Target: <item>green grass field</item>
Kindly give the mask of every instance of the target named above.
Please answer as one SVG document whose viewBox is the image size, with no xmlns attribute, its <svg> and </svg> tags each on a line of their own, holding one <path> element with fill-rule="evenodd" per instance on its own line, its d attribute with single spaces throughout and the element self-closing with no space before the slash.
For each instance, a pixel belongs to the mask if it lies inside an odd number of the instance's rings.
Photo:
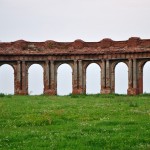
<svg viewBox="0 0 150 150">
<path fill-rule="evenodd" d="M 0 149 L 5 150 L 11 150 L 15 149 L 20 150 L 75 150 L 125 150 L 150 150 L 150 95 L 145 95 L 135 96 L 113 95 L 91 95 L 87 96 L 83 95 L 57 96 L 9 96 L 0 95 Z"/>
</svg>

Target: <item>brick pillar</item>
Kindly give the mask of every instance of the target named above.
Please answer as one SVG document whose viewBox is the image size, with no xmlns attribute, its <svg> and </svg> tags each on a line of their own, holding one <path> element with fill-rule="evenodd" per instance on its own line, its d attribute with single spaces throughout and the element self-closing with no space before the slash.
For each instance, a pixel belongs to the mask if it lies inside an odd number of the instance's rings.
<svg viewBox="0 0 150 150">
<path fill-rule="evenodd" d="M 49 92 L 50 88 L 50 68 L 49 61 L 45 61 L 44 68 L 44 94 L 49 94 L 50 90 Z"/>
<path fill-rule="evenodd" d="M 74 60 L 73 71 L 73 94 L 80 94 L 84 93 L 84 76 L 82 64 L 82 60 L 80 60 L 76 61 L 78 60 Z"/>
<path fill-rule="evenodd" d="M 106 64 L 105 60 L 102 60 L 101 71 L 101 94 L 105 94 L 106 82 Z"/>
<path fill-rule="evenodd" d="M 15 81 L 15 93 L 16 95 L 21 94 L 21 66 L 20 61 L 17 61 L 17 64 L 14 75 Z"/>
<path fill-rule="evenodd" d="M 114 68 L 111 68 L 111 92 L 114 93 L 115 93 L 115 72 Z"/>
<path fill-rule="evenodd" d="M 128 90 L 127 91 L 128 95 L 133 95 L 134 94 L 133 83 L 133 61 L 134 60 L 130 59 L 128 65 L 129 63 L 128 70 Z"/>
<path fill-rule="evenodd" d="M 22 81 L 21 79 L 22 83 L 22 90 L 21 94 L 26 95 L 28 94 L 28 73 L 27 73 L 25 61 L 22 61 Z"/>
<path fill-rule="evenodd" d="M 78 70 L 77 66 L 78 68 L 77 64 L 77 60 L 74 60 L 73 71 L 73 94 L 78 94 L 78 71 L 77 73 Z"/>
<path fill-rule="evenodd" d="M 106 94 L 110 94 L 111 92 L 111 81 L 110 68 L 110 64 L 109 60 L 106 60 Z"/>
<path fill-rule="evenodd" d="M 106 60 L 106 69 L 105 76 L 106 82 L 105 80 L 106 83 L 105 94 L 110 94 L 111 92 L 111 85 L 110 81 L 111 83 L 110 69 L 110 64 L 109 60 Z"/>
<path fill-rule="evenodd" d="M 78 63 L 79 63 L 78 66 L 78 72 L 79 78 L 78 76 L 79 84 L 78 89 L 78 93 L 81 94 L 83 93 L 83 71 L 82 64 L 82 60 L 79 60 Z"/>
<path fill-rule="evenodd" d="M 128 84 L 128 88 L 131 89 L 133 88 L 133 63 L 131 59 L 129 61 L 128 76 L 128 81 L 129 79 Z"/>
<path fill-rule="evenodd" d="M 132 94 L 137 95 L 138 93 L 138 91 L 137 80 L 138 73 L 137 68 L 137 61 L 135 58 L 133 61 L 133 89 L 134 93 Z"/>
<path fill-rule="evenodd" d="M 110 68 L 110 64 L 109 60 L 105 60 L 107 61 L 103 60 L 102 63 L 102 73 L 101 77 L 102 75 L 101 80 L 102 80 L 101 83 L 101 94 L 110 94 L 111 92 L 111 81 Z"/>
<path fill-rule="evenodd" d="M 55 72 L 55 68 L 54 61 L 50 61 L 50 89 L 46 91 L 48 92 L 46 94 L 52 95 L 56 95 L 57 93 L 57 82 L 56 84 L 57 73 Z M 47 74 L 48 76 L 48 73 Z"/>
<path fill-rule="evenodd" d="M 83 68 L 83 75 L 82 73 L 83 77 L 82 79 L 83 83 L 83 94 L 86 94 L 86 68 Z"/>
<path fill-rule="evenodd" d="M 137 82 L 138 86 L 138 94 L 143 94 L 143 68 L 138 68 L 138 84 Z"/>
<path fill-rule="evenodd" d="M 132 63 L 132 60 L 129 60 L 129 65 L 128 80 L 129 80 L 128 87 L 128 95 L 137 95 L 138 93 L 138 86 L 137 81 L 138 75 L 137 64 L 137 60 L 135 59 L 134 58 Z"/>
<path fill-rule="evenodd" d="M 135 88 L 136 90 L 137 86 L 137 63 L 135 58 L 133 61 L 133 88 Z"/>
</svg>

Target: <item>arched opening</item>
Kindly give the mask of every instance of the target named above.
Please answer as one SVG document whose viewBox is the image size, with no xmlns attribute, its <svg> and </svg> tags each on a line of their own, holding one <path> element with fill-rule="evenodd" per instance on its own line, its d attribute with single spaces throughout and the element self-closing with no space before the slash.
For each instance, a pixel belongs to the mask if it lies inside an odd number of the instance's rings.
<svg viewBox="0 0 150 150">
<path fill-rule="evenodd" d="M 31 95 L 39 95 L 43 94 L 44 85 L 43 80 L 43 67 L 41 65 L 37 64 L 34 64 L 30 66 L 28 70 L 28 94 Z"/>
<path fill-rule="evenodd" d="M 86 94 L 95 94 L 100 93 L 101 81 L 100 79 L 102 78 L 100 78 L 101 74 L 101 69 L 99 65 L 95 63 L 91 63 L 90 66 L 89 64 L 86 70 Z"/>
<path fill-rule="evenodd" d="M 128 84 L 128 67 L 125 63 L 121 62 L 117 64 L 115 68 L 115 93 L 122 94 L 127 94 Z"/>
<path fill-rule="evenodd" d="M 14 70 L 12 66 L 7 64 L 3 64 L 5 65 L 0 66 L 0 93 L 9 94 L 14 94 Z"/>
<path fill-rule="evenodd" d="M 72 67 L 71 69 L 70 65 L 66 64 L 63 64 L 59 66 L 57 72 L 57 94 L 60 95 L 68 95 L 72 93 Z"/>
<path fill-rule="evenodd" d="M 143 70 L 143 92 L 146 93 L 150 93 L 150 61 L 149 61 L 145 63 Z"/>
</svg>

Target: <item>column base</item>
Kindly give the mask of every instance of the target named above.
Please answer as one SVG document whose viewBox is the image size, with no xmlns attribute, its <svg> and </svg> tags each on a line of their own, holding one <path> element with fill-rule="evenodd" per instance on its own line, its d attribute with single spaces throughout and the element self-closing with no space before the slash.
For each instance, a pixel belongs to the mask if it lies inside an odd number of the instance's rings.
<svg viewBox="0 0 150 150">
<path fill-rule="evenodd" d="M 56 90 L 48 89 L 49 90 L 45 90 L 44 93 L 46 95 L 57 95 L 57 94 Z"/>
<path fill-rule="evenodd" d="M 73 94 L 83 94 L 83 89 L 81 88 L 79 89 L 73 89 L 72 95 Z"/>
<path fill-rule="evenodd" d="M 17 91 L 15 91 L 15 95 L 28 95 L 28 93 L 21 90 Z"/>
<path fill-rule="evenodd" d="M 139 93 L 138 94 L 138 89 L 136 88 L 129 88 L 127 91 L 128 95 L 138 95 Z"/>
<path fill-rule="evenodd" d="M 105 88 L 101 89 L 101 94 L 111 94 L 112 93 L 110 88 Z"/>
</svg>

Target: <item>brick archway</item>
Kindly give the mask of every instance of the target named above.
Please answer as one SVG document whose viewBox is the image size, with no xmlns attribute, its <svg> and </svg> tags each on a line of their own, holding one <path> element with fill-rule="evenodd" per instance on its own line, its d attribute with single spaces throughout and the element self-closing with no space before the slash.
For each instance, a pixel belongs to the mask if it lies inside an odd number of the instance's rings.
<svg viewBox="0 0 150 150">
<path fill-rule="evenodd" d="M 127 94 L 128 84 L 128 65 L 129 64 L 125 63 L 125 61 L 122 61 L 120 62 L 115 65 L 115 70 L 114 68 L 115 72 L 115 93 L 122 94 Z"/>
<path fill-rule="evenodd" d="M 13 42 L 7 43 L 0 43 L 0 65 L 6 63 L 10 64 L 14 67 L 15 85 L 15 94 L 28 94 L 28 79 L 27 81 L 28 73 L 28 67 L 33 63 L 37 63 L 42 65 L 44 70 L 44 93 L 47 94 L 52 95 L 56 94 L 57 88 L 57 69 L 60 64 L 64 63 L 68 63 L 71 65 L 73 72 L 73 93 L 78 94 L 85 93 L 85 84 L 86 78 L 85 73 L 87 65 L 91 63 L 96 63 L 100 65 L 101 69 L 101 93 L 106 94 L 110 93 L 114 93 L 114 71 L 115 65 L 119 62 L 125 62 L 128 67 L 128 94 L 134 94 L 134 95 L 143 93 L 143 66 L 146 61 L 150 61 L 150 39 L 143 40 L 139 38 L 134 37 L 129 39 L 126 41 L 114 41 L 110 39 L 104 39 L 98 42 L 86 42 L 79 40 L 72 42 L 65 42 L 67 43 L 51 41 L 41 42 L 29 42 L 21 40 Z"/>
<path fill-rule="evenodd" d="M 0 93 L 9 94 L 14 94 L 15 90 L 14 92 L 14 66 L 10 64 L 6 63 L 8 64 L 4 64 L 0 65 Z"/>
<path fill-rule="evenodd" d="M 33 95 L 39 95 L 43 94 L 44 78 L 43 74 L 44 70 L 42 65 L 37 63 L 32 63 L 34 64 L 29 65 L 28 70 L 28 94 Z"/>
<path fill-rule="evenodd" d="M 71 65 L 69 64 L 71 63 L 62 63 L 58 65 L 59 66 L 55 68 L 57 68 L 57 82 L 56 80 L 57 84 L 57 95 L 67 95 L 72 94 L 72 82 L 73 76 L 72 78 L 73 74 L 73 70 Z"/>
<path fill-rule="evenodd" d="M 86 94 L 95 94 L 100 93 L 101 83 L 100 76 L 101 78 L 101 68 L 99 63 L 91 62 L 93 63 L 89 63 L 87 67 L 86 65 Z"/>
</svg>

